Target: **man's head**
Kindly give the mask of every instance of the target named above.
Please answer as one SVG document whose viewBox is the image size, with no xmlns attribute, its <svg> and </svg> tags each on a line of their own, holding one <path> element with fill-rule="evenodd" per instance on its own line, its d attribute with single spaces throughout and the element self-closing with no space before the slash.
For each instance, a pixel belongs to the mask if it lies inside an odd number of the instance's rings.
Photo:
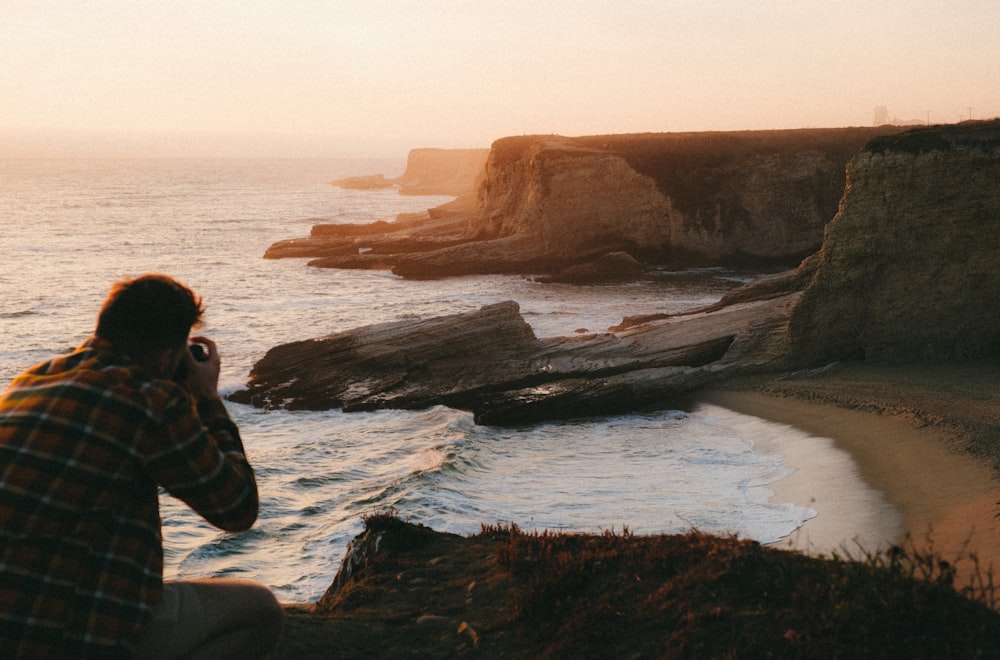
<svg viewBox="0 0 1000 660">
<path fill-rule="evenodd" d="M 201 300 L 188 287 L 165 275 L 150 274 L 117 282 L 112 288 L 99 313 L 96 332 L 97 336 L 110 342 L 120 351 L 143 363 L 163 352 L 185 347 L 190 330 L 199 324 L 204 311 Z"/>
</svg>

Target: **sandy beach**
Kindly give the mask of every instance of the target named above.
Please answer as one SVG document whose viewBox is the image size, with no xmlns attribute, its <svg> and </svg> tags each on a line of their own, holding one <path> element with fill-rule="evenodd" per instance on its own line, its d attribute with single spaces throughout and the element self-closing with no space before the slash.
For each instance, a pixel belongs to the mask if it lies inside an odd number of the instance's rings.
<svg viewBox="0 0 1000 660">
<path fill-rule="evenodd" d="M 848 365 L 818 373 L 736 380 L 699 397 L 703 402 L 791 426 L 828 441 L 848 455 L 860 481 L 851 479 L 852 467 L 829 462 L 839 460 L 837 451 L 800 448 L 786 444 L 778 448 L 796 472 L 771 484 L 776 501 L 790 501 L 818 511 L 787 543 L 790 547 L 822 554 L 841 547 L 858 552 L 910 536 L 919 549 L 931 545 L 944 559 L 957 562 L 962 573 L 973 568 L 967 557 L 974 552 L 982 566 L 1000 567 L 1000 484 L 996 467 L 1000 412 L 1000 371 L 993 365 L 879 367 L 867 365 Z"/>
</svg>

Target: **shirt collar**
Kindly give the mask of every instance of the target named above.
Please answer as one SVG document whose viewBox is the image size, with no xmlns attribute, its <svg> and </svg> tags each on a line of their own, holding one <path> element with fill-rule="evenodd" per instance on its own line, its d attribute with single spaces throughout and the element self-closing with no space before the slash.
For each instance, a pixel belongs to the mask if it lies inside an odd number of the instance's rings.
<svg viewBox="0 0 1000 660">
<path fill-rule="evenodd" d="M 81 344 L 77 350 L 79 352 L 86 351 L 90 351 L 108 354 L 116 361 L 130 363 L 135 362 L 131 357 L 115 348 L 111 342 L 102 338 L 92 335 Z"/>
</svg>

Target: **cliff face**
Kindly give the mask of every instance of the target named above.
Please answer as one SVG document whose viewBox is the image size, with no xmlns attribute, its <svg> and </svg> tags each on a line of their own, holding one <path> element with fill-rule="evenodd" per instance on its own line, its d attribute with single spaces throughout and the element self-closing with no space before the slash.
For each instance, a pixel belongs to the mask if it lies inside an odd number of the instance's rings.
<svg viewBox="0 0 1000 660">
<path fill-rule="evenodd" d="M 444 149 L 422 148 L 411 150 L 408 155 L 406 169 L 401 177 L 395 180 L 400 187 L 400 194 L 423 195 L 463 195 L 475 190 L 483 174 L 483 168 L 489 153 L 489 149 Z"/>
<path fill-rule="evenodd" d="M 637 246 L 661 246 L 670 240 L 670 219 L 676 215 L 669 202 L 657 189 L 652 179 L 637 172 L 618 154 L 574 145 L 573 141 L 554 138 L 528 143 L 518 157 L 509 160 L 499 157 L 506 149 L 506 145 L 496 144 L 486 165 L 486 180 L 479 190 L 479 216 L 475 224 L 484 236 L 496 238 L 521 234 L 537 236 L 551 251 L 576 250 L 587 245 L 602 245 L 608 242 Z"/>
<path fill-rule="evenodd" d="M 555 251 L 574 251 L 609 244 L 650 257 L 686 254 L 699 261 L 716 263 L 744 257 L 779 260 L 801 257 L 819 247 L 825 223 L 834 215 L 845 182 L 844 168 L 849 157 L 882 129 L 833 129 L 731 133 L 634 135 L 579 138 L 505 138 L 494 143 L 479 194 L 480 210 L 476 222 L 483 238 L 533 234 Z"/>
<path fill-rule="evenodd" d="M 790 323 L 790 337 L 795 358 L 809 362 L 850 357 L 887 361 L 957 359 L 1000 356 L 1000 121 L 913 130 L 903 135 L 876 139 L 849 163 L 847 185 L 839 211 L 827 227 L 816 276 L 793 311 Z"/>
<path fill-rule="evenodd" d="M 413 195 L 468 195 L 476 189 L 482 177 L 484 164 L 489 153 L 489 149 L 445 149 L 424 148 L 411 150 L 408 155 L 406 168 L 403 175 L 397 178 L 387 178 L 382 174 L 358 176 L 332 181 L 330 185 L 350 189 L 372 190 L 398 186 L 400 194 Z"/>
<path fill-rule="evenodd" d="M 803 130 L 619 135 L 568 138 L 556 136 L 525 136 L 497 139 L 487 156 L 483 150 L 412 150 L 406 175 L 391 182 L 402 186 L 401 192 L 458 192 L 466 185 L 461 208 L 430 209 L 424 227 L 408 223 L 345 236 L 341 228 L 314 227 L 313 237 L 279 242 L 268 250 L 266 257 L 322 257 L 310 265 L 342 268 L 385 267 L 406 278 L 429 278 L 478 273 L 556 274 L 563 269 L 592 262 L 611 252 L 624 252 L 647 265 L 704 265 L 745 263 L 750 261 L 793 264 L 820 246 L 824 224 L 833 216 L 844 187 L 846 162 L 872 137 L 900 132 L 896 127 Z M 434 223 L 446 215 L 449 222 L 442 232 Z M 368 183 L 377 188 L 390 180 L 379 177 Z M 454 190 L 441 185 L 441 181 L 462 182 Z"/>
</svg>

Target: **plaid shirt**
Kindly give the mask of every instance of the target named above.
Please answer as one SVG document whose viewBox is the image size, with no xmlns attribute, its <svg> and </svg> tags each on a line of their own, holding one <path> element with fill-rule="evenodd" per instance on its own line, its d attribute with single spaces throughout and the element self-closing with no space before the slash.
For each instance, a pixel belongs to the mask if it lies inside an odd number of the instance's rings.
<svg viewBox="0 0 1000 660">
<path fill-rule="evenodd" d="M 219 399 L 201 401 L 195 409 L 186 390 L 170 380 L 150 379 L 138 365 L 115 353 L 106 341 L 92 337 L 73 353 L 35 366 L 17 377 L 0 398 L 0 657 L 50 658 L 55 657 L 127 657 L 161 594 L 163 558 L 157 484 L 190 506 L 212 524 L 227 531 L 247 530 L 257 518 L 258 502 L 256 485 L 237 430 Z"/>
</svg>

